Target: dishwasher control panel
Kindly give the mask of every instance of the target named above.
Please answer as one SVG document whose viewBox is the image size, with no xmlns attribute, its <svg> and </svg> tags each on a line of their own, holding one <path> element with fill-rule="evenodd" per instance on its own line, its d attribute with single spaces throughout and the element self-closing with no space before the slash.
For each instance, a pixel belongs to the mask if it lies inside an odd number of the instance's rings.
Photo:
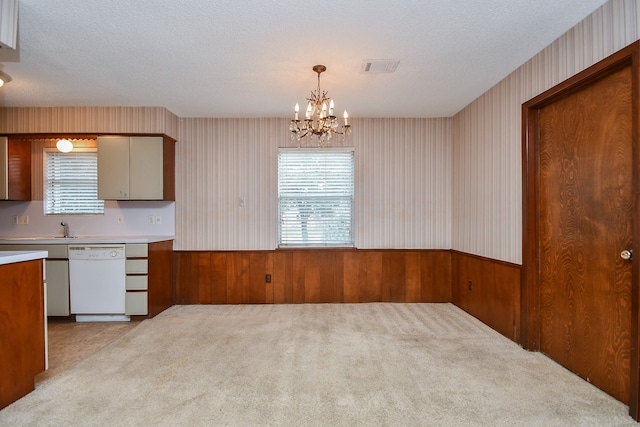
<svg viewBox="0 0 640 427">
<path fill-rule="evenodd" d="M 85 245 L 76 245 L 72 246 L 69 246 L 69 259 L 99 260 L 120 259 L 125 259 L 125 250 L 124 245 L 97 245 L 93 246 Z"/>
</svg>

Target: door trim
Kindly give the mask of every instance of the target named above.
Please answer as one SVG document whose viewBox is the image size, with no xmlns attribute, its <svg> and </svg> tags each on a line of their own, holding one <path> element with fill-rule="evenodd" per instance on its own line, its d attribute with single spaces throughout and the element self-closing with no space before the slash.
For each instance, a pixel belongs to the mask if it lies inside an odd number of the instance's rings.
<svg viewBox="0 0 640 427">
<path fill-rule="evenodd" d="M 521 278 L 521 345 L 527 350 L 540 351 L 540 307 L 539 242 L 540 238 L 537 223 L 540 202 L 538 185 L 539 167 L 539 143 L 537 137 L 540 109 L 585 87 L 613 72 L 627 66 L 632 67 L 632 113 L 633 197 L 634 212 L 639 212 L 640 205 L 639 201 L 640 181 L 640 62 L 640 42 L 636 42 L 526 102 L 522 106 L 522 168 L 523 262 Z M 630 395 L 629 402 L 629 413 L 637 422 L 640 418 L 640 353 L 638 348 L 640 341 L 638 334 L 640 330 L 640 287 L 638 282 L 640 277 L 640 263 L 637 258 L 632 260 L 631 313 Z M 632 223 L 632 238 L 635 246 L 640 240 L 640 217 Z M 640 253 L 640 248 L 636 248 L 635 253 Z"/>
</svg>

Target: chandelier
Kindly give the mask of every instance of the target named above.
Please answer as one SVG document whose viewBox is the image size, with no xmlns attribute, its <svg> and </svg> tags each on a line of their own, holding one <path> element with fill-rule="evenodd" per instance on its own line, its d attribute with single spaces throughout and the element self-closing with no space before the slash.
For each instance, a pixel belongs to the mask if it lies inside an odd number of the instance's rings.
<svg viewBox="0 0 640 427">
<path fill-rule="evenodd" d="M 312 91 L 308 103 L 304 119 L 299 121 L 299 104 L 296 103 L 294 111 L 294 119 L 290 122 L 291 139 L 297 141 L 299 146 L 304 142 L 309 141 L 315 141 L 318 146 L 324 146 L 328 145 L 334 135 L 340 135 L 341 142 L 351 134 L 351 127 L 348 123 L 348 115 L 346 110 L 343 112 L 344 124 L 340 127 L 338 119 L 334 114 L 334 101 L 327 97 L 327 91 L 321 91 L 320 84 L 320 76 L 327 68 L 323 65 L 316 65 L 311 69 L 318 74 L 318 85 L 316 91 Z"/>
</svg>

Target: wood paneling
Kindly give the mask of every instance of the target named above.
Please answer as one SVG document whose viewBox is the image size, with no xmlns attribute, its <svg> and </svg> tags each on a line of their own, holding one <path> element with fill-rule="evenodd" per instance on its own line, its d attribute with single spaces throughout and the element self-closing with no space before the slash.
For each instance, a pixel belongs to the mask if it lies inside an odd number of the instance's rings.
<svg viewBox="0 0 640 427">
<path fill-rule="evenodd" d="M 423 300 L 437 302 L 452 302 L 452 277 L 453 269 L 451 251 L 438 251 L 432 253 L 427 257 L 421 256 L 420 265 L 421 270 L 420 275 L 421 279 L 420 284 L 420 298 Z M 451 269 L 441 269 L 440 265 L 448 265 L 452 265 Z"/>
<path fill-rule="evenodd" d="M 430 302 L 452 302 L 516 343 L 520 338 L 520 266 L 513 264 L 447 250 L 369 250 L 328 249 L 316 250 L 235 251 L 225 252 L 193 251 L 174 251 L 176 298 L 176 304 L 305 303 Z M 265 274 L 271 274 L 272 282 L 266 283 Z M 469 290 L 468 281 L 473 284 Z"/>
<path fill-rule="evenodd" d="M 506 337 L 519 343 L 520 335 L 520 266 L 454 251 L 452 255 L 452 302 Z"/>
<path fill-rule="evenodd" d="M 176 251 L 174 256 L 176 268 L 175 283 L 177 304 L 297 303 L 381 302 L 450 302 L 451 267 L 449 250 L 337 250 L 322 250 L 230 251 L 223 252 L 195 251 Z M 266 274 L 271 274 L 271 283 L 266 282 Z"/>
<path fill-rule="evenodd" d="M 34 389 L 34 377 L 45 369 L 44 322 L 43 260 L 35 260 L 0 266 L 0 319 L 0 395 L 0 410 Z"/>
</svg>

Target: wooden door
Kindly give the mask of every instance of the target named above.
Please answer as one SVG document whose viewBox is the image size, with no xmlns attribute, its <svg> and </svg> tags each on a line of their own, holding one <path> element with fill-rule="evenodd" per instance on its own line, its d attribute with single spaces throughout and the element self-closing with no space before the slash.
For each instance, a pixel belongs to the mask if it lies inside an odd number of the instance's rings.
<svg viewBox="0 0 640 427">
<path fill-rule="evenodd" d="M 619 255 L 622 250 L 632 248 L 632 184 L 631 105 L 630 99 L 631 67 L 625 67 L 582 90 L 542 108 L 539 117 L 540 147 L 540 206 L 539 219 L 540 243 L 540 350 L 561 364 L 623 402 L 628 403 L 629 394 L 630 344 L 631 262 L 624 261 Z"/>
<path fill-rule="evenodd" d="M 633 213 L 638 185 L 634 184 L 638 176 L 637 121 L 635 106 L 637 102 L 638 45 L 595 66 L 524 105 L 525 135 L 524 157 L 525 171 L 525 226 L 523 292 L 523 307 L 526 311 L 524 346 L 540 351 L 622 402 L 629 404 L 631 416 L 638 417 L 638 338 L 637 261 L 621 259 L 621 251 L 632 248 L 638 229 Z"/>
</svg>

